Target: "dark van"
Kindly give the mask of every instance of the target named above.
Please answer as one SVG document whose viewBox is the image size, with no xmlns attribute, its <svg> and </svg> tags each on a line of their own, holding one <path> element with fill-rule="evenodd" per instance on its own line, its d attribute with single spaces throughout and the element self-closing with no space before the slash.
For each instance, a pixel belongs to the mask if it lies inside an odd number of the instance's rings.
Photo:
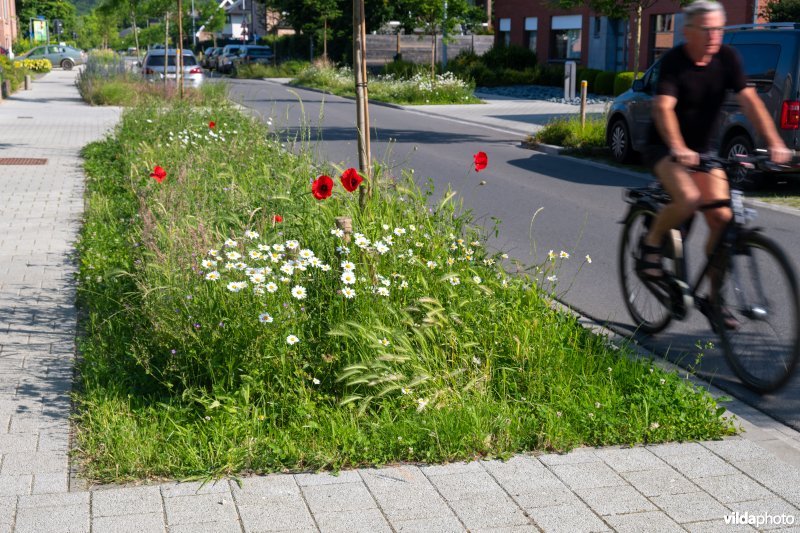
<svg viewBox="0 0 800 533">
<path fill-rule="evenodd" d="M 756 88 L 786 145 L 791 149 L 800 150 L 800 23 L 770 23 L 731 26 L 726 28 L 723 43 L 735 48 L 742 58 L 749 85 Z M 634 152 L 640 152 L 645 146 L 651 115 L 651 104 L 658 78 L 660 64 L 657 60 L 630 89 L 615 99 L 609 110 L 606 134 L 607 143 L 615 159 L 621 162 L 629 160 Z M 726 157 L 752 153 L 755 148 L 764 148 L 764 141 L 745 117 L 732 94 L 723 105 L 715 141 L 721 156 Z M 736 186 L 755 185 L 748 180 L 759 179 L 758 173 L 744 173 L 730 178 Z M 800 177 L 800 168 L 790 168 L 785 172 Z"/>
</svg>

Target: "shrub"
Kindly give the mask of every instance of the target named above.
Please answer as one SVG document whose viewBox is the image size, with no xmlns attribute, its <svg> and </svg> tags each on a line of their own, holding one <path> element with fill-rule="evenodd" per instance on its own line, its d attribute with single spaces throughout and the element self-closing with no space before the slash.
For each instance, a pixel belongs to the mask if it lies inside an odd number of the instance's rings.
<svg viewBox="0 0 800 533">
<path fill-rule="evenodd" d="M 0 55 L 0 79 L 10 81 L 11 88 L 11 92 L 15 92 L 23 84 L 25 75 L 28 72 L 20 63 L 10 61 L 6 56 Z"/>
<path fill-rule="evenodd" d="M 634 78 L 634 72 L 619 72 L 614 79 L 613 90 L 613 95 L 617 96 L 621 94 L 631 88 Z M 641 77 L 642 73 L 639 73 L 639 77 Z"/>
<path fill-rule="evenodd" d="M 25 69 L 33 72 L 46 73 L 52 71 L 52 63 L 47 59 L 38 59 L 34 60 L 30 59 L 25 59 L 20 61 L 15 61 L 15 64 L 19 64 Z"/>
<path fill-rule="evenodd" d="M 529 49 L 525 47 L 514 45 L 507 46 L 501 45 L 495 45 L 490 49 L 481 57 L 481 61 L 486 65 L 497 70 L 507 68 L 521 70 L 528 68 L 534 68 L 537 64 L 537 58 L 535 53 Z"/>
<path fill-rule="evenodd" d="M 564 79 L 564 69 L 563 65 L 542 65 L 538 67 L 538 75 L 536 76 L 535 83 L 540 85 L 553 86 L 559 86 L 563 85 Z"/>
<path fill-rule="evenodd" d="M 427 71 L 428 69 L 427 65 L 419 65 L 412 62 L 400 59 L 402 60 L 395 60 L 385 65 L 382 70 L 382 74 L 393 76 L 398 79 L 409 79 L 422 70 Z"/>
<path fill-rule="evenodd" d="M 601 71 L 598 69 L 593 69 L 589 68 L 579 67 L 577 70 L 577 86 L 579 91 L 580 83 L 582 80 L 586 80 L 587 82 L 589 92 L 595 92 L 595 81 L 597 76 Z"/>
<path fill-rule="evenodd" d="M 567 119 L 563 118 L 555 120 L 549 123 L 532 138 L 535 142 L 555 145 L 587 151 L 605 149 L 605 117 L 588 117 L 582 129 L 579 118 L 575 117 Z"/>
<path fill-rule="evenodd" d="M 598 73 L 595 79 L 594 93 L 602 95 L 610 95 L 613 93 L 614 83 L 616 73 L 612 72 L 604 71 L 599 73 Z"/>
</svg>

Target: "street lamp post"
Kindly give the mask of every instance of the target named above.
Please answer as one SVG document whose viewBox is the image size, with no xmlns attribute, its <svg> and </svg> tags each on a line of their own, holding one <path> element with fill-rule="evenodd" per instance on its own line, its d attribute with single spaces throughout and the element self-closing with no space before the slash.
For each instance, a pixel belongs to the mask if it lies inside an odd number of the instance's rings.
<svg viewBox="0 0 800 533">
<path fill-rule="evenodd" d="M 191 3 L 191 9 L 192 27 L 193 47 L 196 51 L 197 44 L 197 41 L 195 25 L 196 13 L 195 11 L 194 0 L 192 0 Z"/>
</svg>

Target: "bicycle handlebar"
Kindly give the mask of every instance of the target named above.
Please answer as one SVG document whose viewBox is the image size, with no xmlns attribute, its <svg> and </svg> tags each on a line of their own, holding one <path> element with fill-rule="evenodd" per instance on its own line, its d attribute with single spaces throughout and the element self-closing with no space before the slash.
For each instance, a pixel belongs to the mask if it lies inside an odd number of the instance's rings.
<svg viewBox="0 0 800 533">
<path fill-rule="evenodd" d="M 791 168 L 800 165 L 800 153 L 796 150 L 792 150 L 792 158 L 790 162 L 785 164 L 779 164 L 773 163 L 767 150 L 761 149 L 757 149 L 753 155 L 738 155 L 733 158 L 725 158 L 709 154 L 700 154 L 700 164 L 687 167 L 693 170 L 697 170 L 706 171 L 710 168 L 717 166 L 728 172 L 732 169 L 740 166 L 751 170 L 757 167 L 775 171 L 782 169 Z M 671 160 L 675 161 L 674 156 Z"/>
</svg>

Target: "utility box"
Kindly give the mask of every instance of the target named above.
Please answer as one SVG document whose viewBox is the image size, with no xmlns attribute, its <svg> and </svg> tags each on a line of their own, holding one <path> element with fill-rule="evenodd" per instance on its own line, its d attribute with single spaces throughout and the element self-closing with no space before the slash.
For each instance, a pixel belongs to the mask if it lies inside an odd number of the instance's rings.
<svg viewBox="0 0 800 533">
<path fill-rule="evenodd" d="M 564 74 L 564 99 L 569 101 L 574 100 L 575 96 L 577 71 L 577 65 L 575 61 L 567 61 L 564 65 L 565 69 Z"/>
</svg>

